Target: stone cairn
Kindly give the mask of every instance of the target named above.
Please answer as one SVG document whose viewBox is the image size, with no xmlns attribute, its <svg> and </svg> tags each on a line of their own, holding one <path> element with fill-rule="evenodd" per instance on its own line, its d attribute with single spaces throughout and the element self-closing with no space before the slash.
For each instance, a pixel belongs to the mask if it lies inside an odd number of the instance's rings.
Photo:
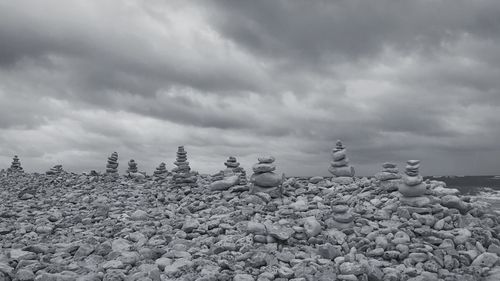
<svg viewBox="0 0 500 281">
<path fill-rule="evenodd" d="M 426 205 L 430 203 L 430 199 L 428 197 L 424 196 L 426 192 L 426 185 L 423 181 L 423 177 L 419 174 L 420 162 L 419 160 L 408 160 L 407 165 L 405 169 L 405 174 L 402 181 L 399 185 L 398 189 L 402 196 L 401 199 L 402 202 L 408 205 L 415 206 L 422 206 Z"/>
<path fill-rule="evenodd" d="M 239 176 L 239 180 L 238 184 L 241 185 L 247 185 L 248 183 L 246 172 L 243 168 Z"/>
<path fill-rule="evenodd" d="M 343 204 L 332 205 L 332 219 L 330 222 L 331 226 L 338 229 L 342 230 L 352 228 L 354 225 L 354 218 L 352 212 L 352 210 L 347 205 Z"/>
<path fill-rule="evenodd" d="M 128 166 L 127 173 L 137 173 L 138 171 L 137 164 L 134 159 L 132 159 L 128 162 Z"/>
<path fill-rule="evenodd" d="M 283 177 L 278 175 L 274 173 L 276 167 L 274 163 L 275 159 L 272 155 L 268 157 L 262 157 L 258 158 L 258 163 L 252 167 L 254 174 L 252 175 L 250 180 L 252 184 L 250 187 L 250 192 L 253 193 L 263 192 L 268 193 L 273 197 L 277 197 L 281 196 L 281 192 L 280 188 L 283 181 Z"/>
<path fill-rule="evenodd" d="M 173 178 L 172 179 L 175 187 L 184 187 L 182 186 L 197 187 L 197 178 L 196 173 L 191 171 L 191 169 L 187 160 L 187 153 L 184 149 L 184 146 L 179 146 L 178 148 L 176 162 L 173 163 L 177 166 L 172 170 L 173 174 Z"/>
<path fill-rule="evenodd" d="M 239 174 L 239 179 L 238 184 L 241 185 L 246 185 L 248 182 L 246 176 L 246 172 L 240 165 L 240 164 L 234 156 L 230 156 L 226 162 L 223 164 L 228 168 L 226 169 L 231 169 L 233 173 L 238 174 Z"/>
<path fill-rule="evenodd" d="M 63 167 L 62 169 L 62 165 L 58 164 L 59 165 L 56 165 L 50 169 L 50 170 L 45 173 L 48 175 L 58 175 L 64 172 Z"/>
<path fill-rule="evenodd" d="M 11 164 L 11 166 L 8 170 L 8 172 L 24 172 L 19 159 L 17 155 L 15 155 Z"/>
<path fill-rule="evenodd" d="M 243 169 L 240 166 L 240 164 L 234 156 L 230 156 L 227 161 L 223 164 L 228 168 L 226 169 L 231 169 L 233 172 L 238 173 Z"/>
<path fill-rule="evenodd" d="M 108 159 L 106 167 L 106 173 L 112 175 L 118 175 L 118 170 L 117 170 L 119 165 L 118 160 L 118 154 L 117 152 L 113 152 L 109 158 L 108 156 Z"/>
<path fill-rule="evenodd" d="M 382 171 L 376 174 L 375 173 L 375 178 L 380 182 L 380 186 L 382 190 L 388 191 L 390 192 L 398 190 L 398 186 L 400 182 L 401 176 L 398 169 L 396 164 L 392 163 L 386 163 L 382 164 Z"/>
<path fill-rule="evenodd" d="M 158 179 L 165 179 L 168 175 L 168 170 L 166 169 L 166 165 L 163 161 L 156 169 L 154 172 L 154 177 Z"/>
<path fill-rule="evenodd" d="M 353 182 L 353 178 L 355 174 L 354 167 L 349 165 L 349 160 L 346 154 L 346 147 L 343 146 L 342 141 L 338 140 L 335 147 L 332 152 L 332 156 L 333 160 L 329 169 L 329 172 L 334 175 L 333 181 L 342 184 L 348 184 Z"/>
</svg>

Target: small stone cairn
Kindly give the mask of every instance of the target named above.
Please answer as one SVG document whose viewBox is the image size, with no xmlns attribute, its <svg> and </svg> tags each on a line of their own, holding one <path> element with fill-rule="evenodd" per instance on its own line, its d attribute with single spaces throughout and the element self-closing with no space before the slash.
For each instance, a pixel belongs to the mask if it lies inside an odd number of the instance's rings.
<svg viewBox="0 0 500 281">
<path fill-rule="evenodd" d="M 172 179 L 175 187 L 184 187 L 182 186 L 197 187 L 197 178 L 196 173 L 191 171 L 191 169 L 187 160 L 187 153 L 184 148 L 184 146 L 179 146 L 178 148 L 176 162 L 173 163 L 177 166 L 172 170 L 173 174 L 173 178 Z"/>
<path fill-rule="evenodd" d="M 238 174 L 239 174 L 239 178 L 238 185 L 247 185 L 248 183 L 247 177 L 246 176 L 246 172 L 240 165 L 240 164 L 234 156 L 230 156 L 226 162 L 224 163 L 227 168 L 232 170 L 233 173 Z"/>
<path fill-rule="evenodd" d="M 396 164 L 387 162 L 387 163 L 382 164 L 382 171 L 376 174 L 375 173 L 375 177 L 380 183 L 380 185 L 381 189 L 390 192 L 398 190 L 398 186 L 400 182 L 401 176 L 398 169 Z"/>
<path fill-rule="evenodd" d="M 351 210 L 348 205 L 342 204 L 337 204 L 332 206 L 332 219 L 330 222 L 331 226 L 338 229 L 342 230 L 352 228 L 354 225 L 354 218 Z"/>
<path fill-rule="evenodd" d="M 274 163 L 275 159 L 272 155 L 268 157 L 262 157 L 258 158 L 258 163 L 252 167 L 254 173 L 251 177 L 250 181 L 252 184 L 250 187 L 250 192 L 253 193 L 264 192 L 269 194 L 273 197 L 277 197 L 281 196 L 281 192 L 280 188 L 283 181 L 283 176 L 280 176 L 274 173 L 276 167 Z"/>
<path fill-rule="evenodd" d="M 20 173 L 24 172 L 23 167 L 22 169 L 20 161 L 17 155 L 15 155 L 11 164 L 11 166 L 8 170 L 8 172 L 16 172 Z"/>
<path fill-rule="evenodd" d="M 156 169 L 154 172 L 154 177 L 157 179 L 165 179 L 168 175 L 168 170 L 166 169 L 166 165 L 163 161 Z"/>
<path fill-rule="evenodd" d="M 419 173 L 420 164 L 420 160 L 408 160 L 403 179 L 398 188 L 399 191 L 402 196 L 401 201 L 407 205 L 416 206 L 424 206 L 430 203 L 430 199 L 428 197 L 424 196 L 426 192 L 427 186 L 423 181 L 423 177 Z"/>
<path fill-rule="evenodd" d="M 228 168 L 226 169 L 231 169 L 233 172 L 238 173 L 243 169 L 240 166 L 240 164 L 234 156 L 230 156 L 227 161 L 223 164 Z"/>
<path fill-rule="evenodd" d="M 132 159 L 128 162 L 128 166 L 127 173 L 137 173 L 138 171 L 137 164 L 134 159 Z"/>
<path fill-rule="evenodd" d="M 118 175 L 118 170 L 117 170 L 119 165 L 118 160 L 118 154 L 117 152 L 113 152 L 109 158 L 108 156 L 108 159 L 106 167 L 106 173 L 110 175 Z"/>
<path fill-rule="evenodd" d="M 48 175 L 58 175 L 64 172 L 63 167 L 62 169 L 62 165 L 58 164 L 58 165 L 53 166 L 50 170 L 45 173 Z"/>
<path fill-rule="evenodd" d="M 346 147 L 343 146 L 342 141 L 338 140 L 335 147 L 332 152 L 332 156 L 333 160 L 329 169 L 329 172 L 334 175 L 333 181 L 342 184 L 349 184 L 353 182 L 353 178 L 355 174 L 354 167 L 349 165 L 349 160 L 346 154 Z"/>
<path fill-rule="evenodd" d="M 247 185 L 248 183 L 246 172 L 243 168 L 239 176 L 239 183 L 237 184 L 242 185 Z"/>
</svg>

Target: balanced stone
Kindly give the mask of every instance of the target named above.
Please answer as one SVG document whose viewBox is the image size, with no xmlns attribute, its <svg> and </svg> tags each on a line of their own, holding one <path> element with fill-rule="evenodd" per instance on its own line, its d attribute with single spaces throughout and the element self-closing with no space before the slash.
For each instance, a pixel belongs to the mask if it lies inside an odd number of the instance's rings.
<svg viewBox="0 0 500 281">
<path fill-rule="evenodd" d="M 161 178 L 163 179 L 167 177 L 168 175 L 168 170 L 166 169 L 166 165 L 163 161 L 156 169 L 153 174 L 155 175 L 153 176 L 157 178 Z"/>
<path fill-rule="evenodd" d="M 376 174 L 375 173 L 375 178 L 380 182 L 380 186 L 382 190 L 391 191 L 395 191 L 399 188 L 398 187 L 401 177 L 397 168 L 397 165 L 393 163 L 384 163 L 382 166 L 382 171 Z"/>
<path fill-rule="evenodd" d="M 346 149 L 340 140 L 338 140 L 335 147 L 332 151 L 332 158 L 333 160 L 329 169 L 329 172 L 333 174 L 336 177 L 346 178 L 350 178 L 354 177 L 355 172 L 354 167 L 349 165 L 349 160 L 346 154 Z M 353 182 L 351 181 L 347 181 L 343 179 L 339 182 Z"/>
<path fill-rule="evenodd" d="M 11 164 L 11 167 L 7 170 L 10 172 L 23 172 L 23 167 L 22 169 L 20 161 L 17 155 L 15 155 Z"/>
<path fill-rule="evenodd" d="M 234 156 L 230 156 L 226 162 L 223 164 L 228 168 L 232 168 L 230 169 L 238 168 L 240 164 Z"/>
<path fill-rule="evenodd" d="M 273 172 L 276 168 L 274 164 L 275 158 L 271 156 L 267 157 L 262 157 L 258 158 L 258 163 L 253 166 L 254 174 L 251 176 L 250 181 L 252 184 L 250 188 L 251 193 L 264 192 L 268 193 L 272 196 L 276 197 L 280 195 L 280 187 L 283 181 L 284 176 L 280 176 Z"/>
<path fill-rule="evenodd" d="M 60 174 L 64 171 L 62 167 L 62 165 L 58 164 L 60 165 L 56 165 L 50 169 L 50 170 L 45 173 L 48 175 L 56 175 Z"/>
<path fill-rule="evenodd" d="M 173 163 L 177 166 L 172 170 L 173 174 L 172 179 L 175 187 L 184 187 L 182 186 L 197 187 L 197 173 L 192 171 L 187 160 L 187 153 L 184 148 L 184 146 L 179 146 L 178 148 L 176 161 Z"/>
<path fill-rule="evenodd" d="M 111 174 L 116 174 L 118 173 L 118 169 L 117 171 L 119 165 L 118 162 L 118 154 L 117 152 L 113 152 L 109 158 L 108 156 L 108 159 L 106 167 L 106 173 Z"/>
<path fill-rule="evenodd" d="M 409 160 L 405 170 L 405 174 L 403 178 L 403 182 L 400 183 L 398 189 L 402 196 L 402 201 L 410 205 L 414 203 L 420 205 L 424 205 L 430 201 L 427 197 L 424 196 L 427 186 L 423 181 L 423 177 L 419 175 L 420 160 Z"/>
<path fill-rule="evenodd" d="M 128 166 L 127 173 L 137 173 L 138 171 L 137 164 L 134 159 L 132 159 L 128 162 Z"/>
</svg>

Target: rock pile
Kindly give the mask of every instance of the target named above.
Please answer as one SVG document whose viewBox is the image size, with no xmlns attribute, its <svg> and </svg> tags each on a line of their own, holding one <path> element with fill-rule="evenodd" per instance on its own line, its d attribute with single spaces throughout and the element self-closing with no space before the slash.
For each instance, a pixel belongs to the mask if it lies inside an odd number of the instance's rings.
<svg viewBox="0 0 500 281">
<path fill-rule="evenodd" d="M 398 186 L 400 182 L 401 176 L 398 169 L 396 164 L 392 163 L 384 163 L 382 166 L 383 170 L 375 175 L 375 178 L 380 182 L 380 186 L 382 190 L 385 190 L 390 192 L 398 190 Z"/>
<path fill-rule="evenodd" d="M 500 218 L 493 210 L 493 206 L 469 196 L 451 195 L 432 197 L 432 203 L 424 207 L 410 207 L 402 203 L 399 192 L 381 194 L 378 181 L 355 180 L 352 185 L 359 187 L 353 191 L 324 179 L 315 184 L 305 178 L 290 178 L 283 185 L 286 191 L 280 199 L 274 199 L 266 193 L 230 192 L 215 193 L 206 188 L 193 188 L 187 195 L 184 188 L 165 190 L 165 196 L 159 197 L 158 183 L 149 178 L 139 184 L 131 182 L 115 183 L 100 177 L 63 173 L 60 180 L 50 180 L 38 174 L 25 173 L 21 175 L 0 174 L 0 280 L 200 280 L 295 280 L 334 280 L 413 281 L 434 280 L 453 281 L 500 281 Z M 201 175 L 197 183 L 210 183 Z"/>
<path fill-rule="evenodd" d="M 334 181 L 341 184 L 348 184 L 353 182 L 353 178 L 355 174 L 355 168 L 349 165 L 349 160 L 346 154 L 346 147 L 343 146 L 342 141 L 338 140 L 335 147 L 332 151 L 332 156 L 333 160 L 329 169 L 329 172 L 334 175 Z"/>
<path fill-rule="evenodd" d="M 23 167 L 22 169 L 20 161 L 17 155 L 15 155 L 11 164 L 11 167 L 7 170 L 10 172 L 23 172 Z"/>
<path fill-rule="evenodd" d="M 58 164 L 59 165 L 56 165 L 50 169 L 50 170 L 45 173 L 48 175 L 58 175 L 64 172 L 63 167 L 62 169 L 62 165 Z"/>
<path fill-rule="evenodd" d="M 398 190 L 402 196 L 401 200 L 409 205 L 423 206 L 429 203 L 430 199 L 424 196 L 426 192 L 427 186 L 423 181 L 423 177 L 419 174 L 420 160 L 408 160 L 407 165 L 405 169 L 405 174 L 402 181 L 399 185 Z"/>
<path fill-rule="evenodd" d="M 178 148 L 176 161 L 174 163 L 177 167 L 172 170 L 173 174 L 173 178 L 172 179 L 175 187 L 184 187 L 182 186 L 197 187 L 197 178 L 196 173 L 191 171 L 191 169 L 187 160 L 187 153 L 184 148 L 184 146 L 179 146 Z"/>
<path fill-rule="evenodd" d="M 258 158 L 258 163 L 252 167 L 254 174 L 251 176 L 250 181 L 252 184 L 250 187 L 250 192 L 253 193 L 263 192 L 268 193 L 273 197 L 277 197 L 281 195 L 280 187 L 283 181 L 283 177 L 278 175 L 275 173 L 276 167 L 274 163 L 276 159 L 272 156 L 267 157 L 262 157 Z"/>
<path fill-rule="evenodd" d="M 117 152 L 113 152 L 109 158 L 108 156 L 108 159 L 106 167 L 106 173 L 109 174 L 116 175 L 118 174 L 118 170 L 117 170 L 119 165 L 118 160 L 118 154 Z"/>
<path fill-rule="evenodd" d="M 165 179 L 168 175 L 169 174 L 167 168 L 166 170 L 166 165 L 163 161 L 156 169 L 154 172 L 154 177 L 158 179 Z"/>
<path fill-rule="evenodd" d="M 132 159 L 128 162 L 128 166 L 127 173 L 137 173 L 138 171 L 137 164 L 134 159 Z"/>
</svg>

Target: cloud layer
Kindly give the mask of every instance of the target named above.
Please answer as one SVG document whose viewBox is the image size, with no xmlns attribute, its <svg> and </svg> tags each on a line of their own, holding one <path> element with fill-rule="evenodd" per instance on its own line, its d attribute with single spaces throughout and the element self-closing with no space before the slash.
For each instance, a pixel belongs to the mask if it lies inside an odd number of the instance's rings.
<svg viewBox="0 0 500 281">
<path fill-rule="evenodd" d="M 185 145 L 193 168 L 211 174 L 221 169 L 226 158 L 234 154 L 248 170 L 259 155 L 275 154 L 280 170 L 290 175 L 327 175 L 329 152 L 337 139 L 342 139 L 348 147 L 351 160 L 360 175 L 371 175 L 380 169 L 380 163 L 387 161 L 401 163 L 410 158 L 421 158 L 423 174 L 498 174 L 500 170 L 500 57 L 500 26 L 498 1 L 364 1 L 99 1 L 0 1 L 0 163 L 7 168 L 13 155 L 18 153 L 27 171 L 43 171 L 60 162 L 70 171 L 103 170 L 107 155 L 118 150 L 123 170 L 129 158 L 134 158 L 141 168 L 150 172 L 163 160 L 172 169 L 177 145 Z"/>
</svg>

